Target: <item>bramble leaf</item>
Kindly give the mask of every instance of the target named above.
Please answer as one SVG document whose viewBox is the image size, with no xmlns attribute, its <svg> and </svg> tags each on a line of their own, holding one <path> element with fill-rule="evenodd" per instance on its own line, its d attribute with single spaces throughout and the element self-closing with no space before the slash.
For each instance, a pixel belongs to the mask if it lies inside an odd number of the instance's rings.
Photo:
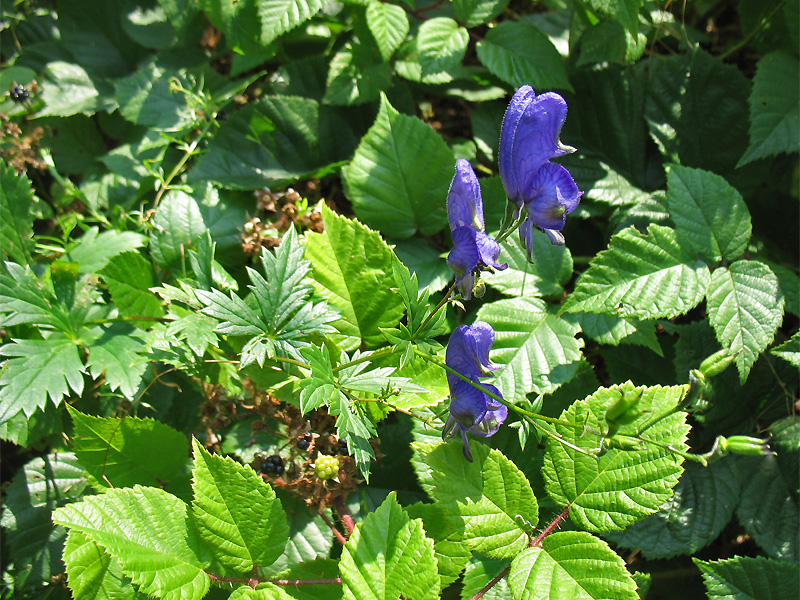
<svg viewBox="0 0 800 600">
<path fill-rule="evenodd" d="M 257 0 L 258 15 L 261 21 L 261 34 L 260 41 L 262 45 L 266 46 L 283 34 L 291 30 L 312 17 L 322 9 L 323 3 L 319 0 Z"/>
<path fill-rule="evenodd" d="M 100 272 L 108 288 L 115 305 L 122 315 L 134 317 L 153 317 L 157 318 L 163 316 L 163 309 L 161 301 L 150 289 L 155 283 L 152 266 L 139 252 L 127 251 L 114 256 Z"/>
<path fill-rule="evenodd" d="M 800 331 L 797 331 L 792 337 L 781 344 L 772 348 L 770 351 L 771 354 L 781 357 L 792 364 L 796 367 L 800 367 Z"/>
<path fill-rule="evenodd" d="M 69 307 L 63 305 L 56 296 L 39 281 L 28 266 L 24 267 L 12 262 L 5 262 L 4 268 L 0 267 L 0 314 L 3 326 L 10 326 L 24 323 L 29 323 L 48 328 L 54 328 L 66 333 L 72 333 L 76 326 L 68 312 Z"/>
<path fill-rule="evenodd" d="M 395 51 L 407 36 L 410 26 L 404 9 L 397 5 L 382 2 L 378 0 L 371 0 L 367 6 L 366 15 L 368 26 L 379 47 L 382 59 L 387 63 Z"/>
<path fill-rule="evenodd" d="M 94 379 L 104 376 L 111 391 L 119 389 L 126 398 L 132 399 L 139 388 L 142 377 L 147 367 L 147 360 L 142 356 L 145 345 L 143 341 L 145 334 L 126 323 L 113 323 L 110 327 L 96 328 L 84 337 L 89 355 L 85 363 Z M 90 338 L 91 333 L 97 333 Z"/>
<path fill-rule="evenodd" d="M 4 160 L 0 159 L 0 251 L 5 256 L 1 258 L 9 258 L 19 264 L 29 264 L 31 250 L 33 246 L 32 238 L 33 234 L 31 211 L 34 198 L 30 180 L 25 174 L 17 174 L 12 166 L 6 164 Z"/>
<path fill-rule="evenodd" d="M 90 227 L 78 241 L 78 244 L 69 249 L 67 255 L 70 261 L 77 262 L 79 266 L 79 274 L 97 273 L 104 268 L 113 257 L 124 252 L 133 251 L 147 244 L 147 238 L 143 235 L 135 232 L 110 230 L 101 232 L 97 227 Z"/>
<path fill-rule="evenodd" d="M 508 295 L 529 297 L 534 296 L 548 297 L 557 296 L 563 293 L 562 285 L 568 282 L 573 273 L 572 256 L 566 245 L 554 247 L 545 235 L 533 235 L 531 244 L 532 262 L 528 262 L 526 250 L 515 240 L 504 241 L 499 261 L 508 264 L 507 270 L 481 274 L 481 279 L 488 285 Z"/>
<path fill-rule="evenodd" d="M 737 556 L 729 559 L 713 561 L 704 561 L 694 558 L 693 562 L 701 571 L 709 600 L 781 600 L 800 596 L 800 568 L 795 562 L 779 561 L 761 557 Z"/>
<path fill-rule="evenodd" d="M 63 560 L 67 569 L 68 585 L 75 598 L 90 598 L 98 600 L 144 600 L 146 596 L 139 594 L 131 584 L 130 580 L 124 576 L 118 562 L 105 552 L 104 548 L 88 536 L 74 529 L 68 534 L 63 553 Z"/>
</svg>

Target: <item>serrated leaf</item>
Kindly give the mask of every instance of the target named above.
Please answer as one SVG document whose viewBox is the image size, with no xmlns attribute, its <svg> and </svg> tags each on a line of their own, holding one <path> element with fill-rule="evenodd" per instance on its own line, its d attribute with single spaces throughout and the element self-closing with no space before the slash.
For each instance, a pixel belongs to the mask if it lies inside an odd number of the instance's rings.
<svg viewBox="0 0 800 600">
<path fill-rule="evenodd" d="M 762 351 L 769 345 L 782 321 L 784 300 L 779 291 L 777 278 L 767 266 L 760 262 L 741 260 L 731 264 L 729 268 L 718 268 L 713 272 L 708 293 L 708 304 L 709 320 L 721 345 L 736 355 L 736 363 L 740 376 L 740 380 L 743 384 L 751 368 Z"/>
<path fill-rule="evenodd" d="M 613 599 L 618 600 L 638 600 L 636 585 L 621 558 L 602 540 L 586 532 L 578 531 L 555 532 L 544 538 L 540 547 L 525 548 L 513 561 L 507 578 L 514 597 L 529 600 L 548 600 L 552 598 L 573 598 L 577 600 Z"/>
<path fill-rule="evenodd" d="M 132 123 L 147 127 L 153 130 L 175 132 L 183 130 L 197 119 L 194 109 L 190 104 L 188 94 L 173 88 L 173 79 L 185 90 L 191 90 L 194 86 L 183 71 L 166 70 L 151 63 L 142 67 L 135 73 L 127 77 L 115 80 L 115 93 L 120 105 L 120 114 Z"/>
<path fill-rule="evenodd" d="M 191 196 L 181 190 L 171 190 L 165 194 L 152 220 L 153 230 L 151 234 L 150 247 L 152 255 L 159 266 L 166 268 L 183 259 L 186 255 L 189 249 L 196 246 L 207 229 L 197 201 Z"/>
<path fill-rule="evenodd" d="M 418 239 L 394 241 L 394 252 L 411 274 L 417 275 L 419 289 L 426 288 L 432 293 L 440 290 L 446 287 L 452 277 L 452 270 L 447 266 L 446 261 L 442 260 L 441 253 L 435 249 L 426 241 Z"/>
<path fill-rule="evenodd" d="M 502 242 L 502 251 L 498 260 L 508 264 L 507 270 L 481 274 L 481 279 L 488 285 L 508 295 L 531 297 L 529 296 L 546 297 L 556 296 L 563 293 L 562 285 L 570 279 L 573 272 L 572 256 L 566 245 L 556 246 L 551 244 L 545 235 L 534 235 L 531 242 L 532 262 L 527 261 L 527 251 L 520 246 L 515 239 Z"/>
<path fill-rule="evenodd" d="M 484 24 L 498 16 L 505 8 L 509 0 L 453 0 L 453 7 L 454 14 L 457 20 L 469 28 Z"/>
<path fill-rule="evenodd" d="M 729 559 L 713 561 L 704 561 L 694 558 L 693 562 L 701 571 L 709 600 L 779 600 L 800 597 L 800 568 L 796 563 L 773 560 L 762 557 L 737 556 Z"/>
<path fill-rule="evenodd" d="M 398 113 L 389 103 L 386 97 L 382 97 L 380 110 L 375 122 L 362 140 L 350 164 L 343 169 L 346 191 L 360 221 L 390 237 L 409 238 L 418 230 L 425 235 L 432 235 L 442 230 L 447 222 L 445 203 L 455 159 L 452 152 L 435 132 L 419 119 Z"/>
<path fill-rule="evenodd" d="M 436 600 L 439 596 L 439 578 L 436 566 L 433 543 L 425 534 L 421 521 L 410 519 L 397 502 L 395 492 L 391 492 L 382 504 L 359 523 L 343 548 L 340 569 L 345 600 L 382 600 L 401 596 L 418 600 Z"/>
<path fill-rule="evenodd" d="M 772 348 L 770 351 L 771 354 L 778 356 L 791 363 L 796 367 L 800 368 L 800 331 L 795 333 L 792 337 L 781 344 Z"/>
<path fill-rule="evenodd" d="M 732 260 L 740 257 L 745 250 L 752 231 L 750 215 L 741 195 L 721 177 L 710 172 L 672 165 L 667 172 L 668 189 L 667 196 L 670 214 L 676 225 L 678 242 L 685 248 L 701 253 L 713 261 Z"/>
<path fill-rule="evenodd" d="M 628 227 L 611 238 L 608 249 L 598 254 L 578 280 L 574 291 L 568 298 L 562 310 L 569 312 L 592 312 L 644 319 L 661 318 L 672 318 L 688 311 L 701 301 L 709 287 L 710 273 L 705 264 L 689 257 L 678 242 L 675 230 L 659 225 L 651 225 L 644 237 L 633 227 Z"/>
<path fill-rule="evenodd" d="M 139 594 L 131 584 L 130 580 L 124 576 L 119 565 L 104 549 L 88 536 L 78 531 L 72 530 L 67 537 L 63 553 L 63 560 L 67 569 L 68 585 L 75 598 L 90 598 L 94 600 L 144 600 L 146 596 Z"/>
<path fill-rule="evenodd" d="M 282 587 L 269 583 L 259 584 L 256 590 L 244 585 L 237 587 L 231 594 L 229 600 L 293 600 L 293 596 L 289 595 Z"/>
<path fill-rule="evenodd" d="M 391 288 L 395 285 L 392 273 L 392 251 L 377 233 L 355 221 L 337 215 L 323 205 L 322 214 L 325 229 L 324 233 L 306 235 L 305 256 L 310 260 L 311 272 L 317 293 L 340 312 L 340 318 L 332 323 L 339 333 L 334 339 L 342 349 L 351 350 L 364 344 L 371 346 L 379 345 L 385 341 L 379 329 L 395 327 L 403 314 L 403 304 Z"/>
<path fill-rule="evenodd" d="M 18 340 L 0 347 L 0 355 L 11 356 L 0 378 L 0 422 L 6 421 L 21 411 L 29 417 L 38 409 L 44 409 L 49 399 L 52 404 L 59 405 L 63 397 L 69 394 L 70 390 L 80 397 L 84 384 L 83 375 L 85 368 L 80 359 L 78 347 L 73 340 L 54 335 L 45 340 Z"/>
<path fill-rule="evenodd" d="M 476 47 L 477 54 L 482 64 L 503 81 L 517 87 L 524 85 L 531 85 L 537 90 L 552 89 L 573 90 L 562 58 L 548 37 L 533 24 L 525 22 L 504 21 L 497 26 L 489 30 L 485 40 L 478 43 Z"/>
<path fill-rule="evenodd" d="M 44 73 L 46 80 L 42 85 L 41 97 L 45 107 L 39 112 L 37 116 L 54 116 L 65 117 L 81 113 L 88 115 L 104 110 L 113 110 L 115 103 L 113 95 L 113 87 L 101 77 L 93 78 L 88 71 L 78 64 L 58 60 L 54 60 L 47 63 Z"/>
<path fill-rule="evenodd" d="M 445 506 L 438 503 L 416 503 L 404 508 L 411 518 L 418 518 L 422 520 L 426 536 L 432 539 L 434 543 L 434 551 L 442 589 L 456 581 L 470 559 L 472 554 L 463 542 L 463 532 L 459 530 L 459 518 L 449 514 Z"/>
<path fill-rule="evenodd" d="M 187 507 L 182 501 L 161 489 L 137 486 L 130 488 L 109 489 L 104 495 L 86 497 L 83 501 L 70 504 L 55 511 L 53 517 L 54 522 L 79 532 L 110 551 L 112 555 L 120 564 L 123 571 L 143 593 L 157 596 L 165 600 L 200 600 L 207 593 L 210 583 L 209 577 L 203 570 L 209 566 L 187 516 Z"/>
<path fill-rule="evenodd" d="M 98 335 L 85 343 L 89 354 L 86 364 L 92 376 L 97 380 L 103 375 L 111 391 L 119 389 L 126 398 L 132 400 L 140 385 L 142 377 L 147 367 L 147 360 L 142 356 L 146 347 L 143 341 L 144 334 L 127 323 L 114 323 L 110 326 L 99 330 Z"/>
<path fill-rule="evenodd" d="M 392 56 L 394 52 L 405 39 L 409 31 L 410 27 L 405 10 L 400 6 L 382 2 L 378 0 L 371 0 L 367 6 L 366 17 L 369 29 L 376 41 L 384 62 L 388 62 Z"/>
<path fill-rule="evenodd" d="M 73 333 L 75 326 L 68 312 L 68 308 L 62 305 L 57 297 L 39 281 L 28 266 L 23 267 L 15 263 L 6 262 L 0 270 L 0 315 L 2 315 L 2 325 L 7 326 L 28 323 L 47 328 L 54 328 L 66 333 Z"/>
<path fill-rule="evenodd" d="M 170 481 L 180 474 L 187 462 L 188 457 L 186 436 L 159 421 L 134 417 L 119 418 L 90 416 L 69 407 L 75 430 L 72 440 L 76 455 L 81 464 L 99 483 L 116 487 L 138 484 L 158 486 Z"/>
<path fill-rule="evenodd" d="M 760 59 L 753 82 L 753 87 L 748 101 L 750 106 L 750 142 L 746 152 L 741 158 L 737 166 L 742 166 L 757 159 L 775 155 L 784 152 L 790 153 L 797 152 L 800 148 L 800 94 L 794 86 L 786 86 L 786 81 L 796 81 L 800 75 L 800 63 L 796 57 L 780 52 L 770 52 Z"/>
<path fill-rule="evenodd" d="M 636 31 L 632 32 L 626 29 L 617 21 L 610 19 L 603 19 L 598 23 L 593 25 L 584 31 L 580 39 L 580 55 L 577 63 L 579 67 L 602 64 L 613 63 L 624 65 L 631 65 L 642 56 L 646 48 L 647 38 L 644 34 Z"/>
<path fill-rule="evenodd" d="M 419 483 L 442 505 L 455 504 L 456 509 L 449 512 L 455 517 L 463 518 L 463 539 L 470 549 L 492 558 L 510 558 L 527 546 L 529 540 L 527 532 L 520 524 L 519 515 L 534 527 L 538 521 L 538 505 L 527 479 L 515 465 L 501 453 L 480 443 L 471 444 L 474 462 L 467 462 L 463 455 L 460 439 L 436 446 L 418 444 L 415 449 L 422 461 L 431 469 L 431 474 Z"/>
<path fill-rule="evenodd" d="M 198 358 L 202 357 L 208 347 L 211 346 L 217 347 L 219 342 L 218 337 L 214 332 L 217 325 L 215 320 L 201 313 L 191 312 L 170 323 L 166 331 L 166 337 L 184 341 L 187 345 Z"/>
<path fill-rule="evenodd" d="M 460 596 L 461 600 L 467 600 L 473 598 L 477 593 L 481 592 L 503 572 L 508 565 L 507 561 L 491 559 L 475 554 L 468 563 L 464 574 L 462 591 Z M 507 600 L 513 597 L 509 588 L 507 576 L 502 578 L 480 597 L 486 600 Z"/>
<path fill-rule="evenodd" d="M 616 346 L 623 344 L 646 346 L 659 356 L 663 356 L 663 352 L 657 338 L 656 333 L 655 323 L 651 321 L 643 321 L 636 319 L 626 319 L 606 314 L 592 313 L 572 313 L 562 316 L 566 320 L 578 324 L 583 333 L 601 344 Z"/>
<path fill-rule="evenodd" d="M 285 519 L 288 523 L 288 532 L 289 540 L 282 555 L 270 566 L 270 572 L 283 572 L 290 567 L 304 563 L 309 563 L 318 559 L 325 559 L 329 556 L 333 541 L 333 535 L 329 527 L 320 515 L 308 509 L 304 501 L 295 494 L 280 490 L 276 490 L 277 496 L 281 503 Z"/>
<path fill-rule="evenodd" d="M 499 386 L 507 400 L 514 402 L 531 392 L 546 394 L 551 393 L 572 378 L 582 357 L 581 350 L 584 341 L 574 338 L 580 327 L 556 317 L 543 300 L 534 298 L 515 298 L 501 300 L 483 305 L 478 312 L 477 318 L 492 323 L 496 335 L 492 353 L 492 361 L 505 366 L 499 375 Z"/>
<path fill-rule="evenodd" d="M 638 15 L 641 4 L 641 0 L 588 0 L 588 4 L 594 9 L 607 15 L 612 17 L 623 25 L 629 32 L 636 33 L 639 19 Z"/>
<path fill-rule="evenodd" d="M 194 455 L 193 488 L 194 494 L 193 513 L 199 534 L 210 546 L 221 563 L 241 573 L 250 572 L 255 566 L 264 567 L 269 566 L 282 554 L 288 540 L 289 529 L 284 511 L 271 486 L 267 483 L 248 466 L 239 464 L 231 458 L 209 454 L 195 439 L 193 443 Z"/>
<path fill-rule="evenodd" d="M 134 232 L 110 230 L 102 232 L 96 227 L 92 227 L 85 232 L 76 245 L 69 249 L 67 255 L 70 260 L 79 264 L 79 274 L 96 273 L 103 269 L 114 256 L 127 251 L 134 251 L 146 244 L 147 238 L 143 235 Z"/>
<path fill-rule="evenodd" d="M 738 503 L 741 484 L 740 473 L 731 461 L 720 460 L 704 467 L 696 463 L 689 463 L 674 490 L 673 496 L 663 504 L 655 514 L 649 515 L 620 532 L 608 532 L 607 537 L 617 545 L 627 548 L 640 550 L 647 559 L 670 558 L 682 554 L 691 555 L 714 541 L 730 521 Z"/>
<path fill-rule="evenodd" d="M 346 105 L 361 104 L 377 100 L 381 92 L 391 87 L 392 83 L 392 75 L 390 66 L 383 61 L 379 48 L 370 41 L 365 43 L 358 40 L 353 40 L 336 53 L 331 60 L 324 100 L 332 104 Z"/>
<path fill-rule="evenodd" d="M 34 198 L 30 180 L 25 174 L 17 174 L 12 166 L 6 164 L 4 160 L 0 159 L 0 252 L 4 253 L 3 259 L 9 258 L 17 263 L 25 265 L 30 263 L 30 253 L 33 246 L 32 238 L 33 234 L 31 210 Z"/>
<path fill-rule="evenodd" d="M 257 0 L 258 15 L 261 21 L 261 44 L 265 46 L 292 29 L 311 18 L 322 9 L 323 3 L 319 0 Z"/>
<path fill-rule="evenodd" d="M 421 66 L 421 76 L 423 81 L 427 81 L 433 78 L 442 83 L 449 81 L 452 77 L 448 75 L 443 81 L 442 76 L 448 74 L 459 67 L 466 52 L 469 36 L 465 28 L 459 26 L 457 22 L 447 17 L 434 17 L 423 22 L 419 28 L 416 37 L 416 46 L 419 53 L 419 62 Z"/>
<path fill-rule="evenodd" d="M 560 505 L 570 505 L 570 518 L 587 531 L 598 532 L 622 529 L 656 510 L 670 497 L 682 471 L 682 458 L 658 445 L 645 443 L 630 450 L 608 449 L 599 456 L 582 453 L 549 437 L 542 470 L 548 494 Z M 636 408 L 643 413 L 634 421 L 619 428 L 622 435 L 639 435 L 685 452 L 687 432 L 686 413 L 674 410 L 687 391 L 687 386 L 636 388 L 628 382 L 622 385 L 601 389 L 583 400 L 576 402 L 563 412 L 559 420 L 569 421 L 573 426 L 555 424 L 554 430 L 565 441 L 587 452 L 598 451 L 600 440 L 596 432 L 606 431 L 605 412 L 625 395 L 641 395 Z"/>
<path fill-rule="evenodd" d="M 100 272 L 109 290 L 113 301 L 122 315 L 136 317 L 152 317 L 157 318 L 163 316 L 163 309 L 161 301 L 150 289 L 155 283 L 151 264 L 137 252 L 128 251 L 114 256 Z"/>
</svg>

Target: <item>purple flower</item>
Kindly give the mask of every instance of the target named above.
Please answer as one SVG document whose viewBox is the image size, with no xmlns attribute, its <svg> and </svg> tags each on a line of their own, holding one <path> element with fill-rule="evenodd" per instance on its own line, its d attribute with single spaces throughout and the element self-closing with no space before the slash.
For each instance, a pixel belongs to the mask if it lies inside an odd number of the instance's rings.
<svg viewBox="0 0 800 600">
<path fill-rule="evenodd" d="M 476 274 L 483 269 L 490 268 L 501 270 L 507 268 L 507 264 L 498 264 L 497 259 L 500 252 L 500 245 L 486 234 L 484 221 L 482 201 L 479 183 L 468 160 L 461 159 L 456 162 L 456 172 L 451 184 L 447 200 L 447 208 L 454 246 L 447 258 L 447 262 L 456 275 L 456 284 L 461 291 L 464 298 L 468 300 L 471 296 L 475 281 Z"/>
<path fill-rule="evenodd" d="M 564 245 L 564 238 L 561 232 L 565 224 L 566 216 L 576 209 L 582 194 L 569 173 L 563 166 L 550 162 L 550 159 L 575 151 L 560 142 L 559 135 L 566 118 L 567 108 L 565 100 L 558 94 L 550 92 L 536 96 L 530 85 L 519 88 L 513 97 L 504 116 L 501 132 L 499 156 L 500 174 L 510 201 L 517 206 L 517 219 L 524 208 L 528 217 L 520 226 L 520 238 L 528 251 L 529 259 L 532 251 L 531 240 L 534 226 L 544 230 L 554 245 Z"/>
<path fill-rule="evenodd" d="M 485 437 L 493 435 L 508 416 L 508 408 L 468 382 L 449 372 L 447 376 L 450 392 L 450 412 L 443 431 L 443 439 L 455 434 L 456 427 L 460 428 L 463 442 L 463 449 L 466 459 L 472 463 L 472 458 L 467 437 L 468 433 Z M 499 367 L 489 361 L 489 351 L 495 339 L 494 330 L 487 322 L 477 321 L 469 326 L 463 325 L 458 327 L 451 336 L 446 353 L 446 362 L 448 366 L 477 383 Z M 501 398 L 499 390 L 494 385 L 480 384 Z"/>
</svg>

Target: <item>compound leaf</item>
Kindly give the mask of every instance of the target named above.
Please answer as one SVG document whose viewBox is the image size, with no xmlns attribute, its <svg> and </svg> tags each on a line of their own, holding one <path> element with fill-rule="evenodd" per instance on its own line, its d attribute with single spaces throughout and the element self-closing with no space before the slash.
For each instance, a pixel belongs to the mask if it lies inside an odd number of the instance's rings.
<svg viewBox="0 0 800 600">
<path fill-rule="evenodd" d="M 100 329 L 101 333 L 91 341 L 87 340 L 86 347 L 89 353 L 86 364 L 92 376 L 97 380 L 103 375 L 111 391 L 119 389 L 126 398 L 132 399 L 139 388 L 142 377 L 147 367 L 147 360 L 143 358 L 144 344 L 142 340 L 145 334 L 126 323 L 115 323 L 108 327 Z"/>
</svg>

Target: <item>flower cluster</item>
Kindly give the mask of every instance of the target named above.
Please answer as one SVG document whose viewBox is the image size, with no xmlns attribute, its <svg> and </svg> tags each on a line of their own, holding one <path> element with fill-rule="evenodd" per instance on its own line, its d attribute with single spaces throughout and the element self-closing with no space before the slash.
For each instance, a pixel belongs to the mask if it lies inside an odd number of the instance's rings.
<svg viewBox="0 0 800 600">
<path fill-rule="evenodd" d="M 508 415 L 508 408 L 468 382 L 448 371 L 447 377 L 450 391 L 450 413 L 443 431 L 443 438 L 452 437 L 456 432 L 456 427 L 460 429 L 464 445 L 463 449 L 466 460 L 473 462 L 466 433 L 487 437 L 495 434 Z M 489 351 L 495 339 L 494 330 L 487 322 L 477 321 L 470 325 L 459 326 L 452 334 L 446 350 L 446 365 L 476 384 L 499 368 L 489 361 Z M 501 397 L 499 390 L 494 386 L 487 384 L 481 384 L 484 388 Z"/>
</svg>

